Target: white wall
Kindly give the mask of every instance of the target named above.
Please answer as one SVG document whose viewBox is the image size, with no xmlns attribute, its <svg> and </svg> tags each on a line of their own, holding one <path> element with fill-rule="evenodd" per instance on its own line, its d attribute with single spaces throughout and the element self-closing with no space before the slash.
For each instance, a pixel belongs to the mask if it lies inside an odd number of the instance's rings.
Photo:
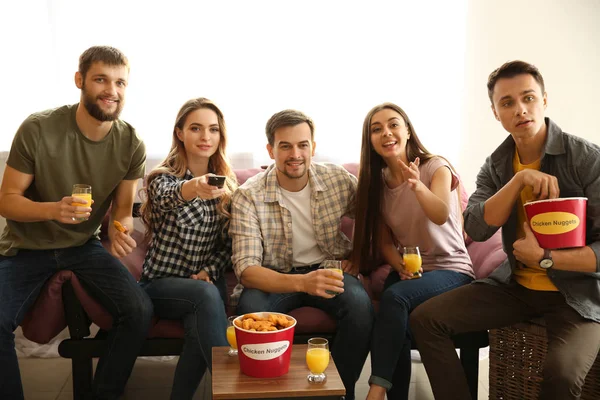
<svg viewBox="0 0 600 400">
<path fill-rule="evenodd" d="M 317 125 L 317 153 L 337 162 L 358 160 L 363 117 L 370 108 L 384 101 L 396 102 L 405 108 L 433 151 L 443 151 L 448 157 L 457 158 L 459 143 L 452 139 L 460 134 L 460 102 L 454 102 L 431 113 L 432 94 L 429 87 L 441 64 L 451 78 L 442 83 L 446 90 L 460 93 L 462 86 L 467 0 L 416 2 L 412 0 L 378 0 L 349 2 L 344 0 L 273 0 L 245 1 L 177 0 L 169 2 L 148 2 L 143 8 L 135 0 L 105 0 L 100 3 L 75 0 L 0 1 L 0 15 L 8 17 L 0 23 L 0 42 L 12 61 L 3 63 L 4 89 L 11 96 L 0 96 L 0 110 L 8 110 L 0 120 L 0 148 L 5 150 L 22 120 L 32 112 L 76 102 L 79 96 L 73 77 L 80 52 L 92 45 L 109 44 L 123 50 L 132 63 L 126 102 L 122 117 L 136 128 L 145 141 L 149 156 L 164 156 L 171 140 L 171 132 L 176 113 L 183 102 L 191 97 L 204 96 L 215 101 L 226 115 L 229 137 L 228 152 L 251 152 L 253 166 L 266 162 L 264 124 L 273 113 L 286 108 L 297 108 L 311 116 Z"/>
<path fill-rule="evenodd" d="M 486 84 L 489 73 L 506 61 L 520 59 L 535 64 L 540 70 L 544 78 L 548 99 L 547 115 L 566 131 L 600 144 L 600 131 L 597 118 L 600 106 L 600 0 L 577 0 L 573 1 L 557 0 L 514 0 L 492 1 L 470 0 L 468 8 L 467 45 L 465 64 L 465 85 L 463 115 L 464 133 L 457 167 L 461 173 L 468 191 L 474 190 L 476 174 L 488 155 L 501 143 L 508 134 L 493 116 L 487 94 Z M 439 102 L 443 105 L 446 95 L 441 92 Z"/>
</svg>

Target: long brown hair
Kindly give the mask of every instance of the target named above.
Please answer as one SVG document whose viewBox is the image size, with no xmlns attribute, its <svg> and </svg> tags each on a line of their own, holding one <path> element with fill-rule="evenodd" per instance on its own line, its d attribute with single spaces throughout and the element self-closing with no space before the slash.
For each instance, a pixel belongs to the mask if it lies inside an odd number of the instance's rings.
<svg viewBox="0 0 600 400">
<path fill-rule="evenodd" d="M 390 109 L 400 114 L 406 125 L 411 138 L 407 142 L 405 150 L 409 162 L 413 162 L 418 156 L 422 165 L 435 156 L 430 153 L 420 141 L 408 116 L 403 109 L 396 105 L 388 102 L 376 106 L 369 111 L 364 120 L 363 127 L 357 193 L 357 201 L 353 242 L 352 262 L 360 268 L 361 273 L 368 274 L 377 267 L 381 259 L 379 248 L 381 240 L 378 229 L 379 224 L 382 223 L 381 212 L 383 192 L 383 184 L 382 171 L 386 164 L 382 157 L 374 149 L 371 142 L 371 119 L 378 112 L 385 109 Z"/>
<path fill-rule="evenodd" d="M 222 111 L 211 101 L 203 97 L 189 100 L 182 106 L 178 113 L 173 130 L 172 145 L 168 155 L 163 161 L 148 174 L 142 193 L 143 202 L 140 211 L 142 220 L 146 228 L 146 241 L 152 237 L 153 225 L 157 222 L 152 220 L 152 213 L 153 199 L 148 196 L 148 188 L 153 179 L 162 174 L 171 174 L 179 178 L 183 178 L 187 170 L 188 162 L 183 142 L 177 137 L 177 129 L 183 130 L 188 115 L 196 110 L 205 108 L 214 111 L 217 115 L 220 134 L 220 141 L 217 151 L 209 158 L 208 168 L 209 172 L 227 177 L 224 187 L 226 191 L 220 200 L 216 211 L 227 219 L 223 229 L 227 228 L 230 216 L 230 207 L 231 197 L 238 185 L 232 168 L 226 156 L 226 150 L 227 138 L 225 122 Z"/>
</svg>

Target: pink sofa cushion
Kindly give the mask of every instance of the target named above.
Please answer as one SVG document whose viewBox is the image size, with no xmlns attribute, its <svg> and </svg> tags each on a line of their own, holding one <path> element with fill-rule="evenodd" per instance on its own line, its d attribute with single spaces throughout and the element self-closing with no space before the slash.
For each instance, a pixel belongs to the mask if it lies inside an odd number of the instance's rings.
<svg viewBox="0 0 600 400">
<path fill-rule="evenodd" d="M 295 329 L 295 333 L 300 334 L 323 333 L 333 333 L 336 329 L 336 324 L 333 318 L 332 318 L 325 312 L 323 310 L 311 307 L 301 307 L 291 311 L 289 314 L 297 320 L 297 325 Z"/>
<path fill-rule="evenodd" d="M 374 300 L 380 300 L 382 294 L 384 290 L 384 284 L 389 274 L 392 270 L 392 267 L 388 264 L 383 264 L 369 275 L 371 293 Z"/>
<path fill-rule="evenodd" d="M 238 181 L 238 184 L 241 185 L 246 182 L 246 180 L 264 170 L 261 168 L 250 168 L 248 169 L 238 169 L 234 170 L 234 172 Z"/>
<path fill-rule="evenodd" d="M 503 249 L 502 245 L 501 228 L 494 235 L 484 242 L 477 242 L 473 241 L 467 248 L 473 264 L 473 268 L 477 279 L 482 279 L 488 277 L 507 257 L 507 256 Z"/>
</svg>

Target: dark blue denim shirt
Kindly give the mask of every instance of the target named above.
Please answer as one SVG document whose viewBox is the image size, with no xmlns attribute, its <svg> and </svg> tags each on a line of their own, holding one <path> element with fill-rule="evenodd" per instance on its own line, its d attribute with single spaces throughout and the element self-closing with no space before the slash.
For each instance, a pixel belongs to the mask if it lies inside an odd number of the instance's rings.
<svg viewBox="0 0 600 400">
<path fill-rule="evenodd" d="M 600 147 L 581 138 L 565 133 L 550 119 L 546 118 L 548 133 L 542 157 L 540 170 L 557 178 L 560 190 L 560 197 L 587 197 L 586 243 L 596 255 L 596 272 L 592 273 L 548 269 L 548 276 L 563 295 L 569 305 L 585 318 L 600 322 Z M 471 196 L 464 214 L 466 232 L 476 241 L 485 241 L 497 231 L 500 227 L 488 225 L 484 219 L 484 210 L 485 202 L 509 182 L 514 175 L 513 166 L 513 157 L 516 149 L 514 139 L 510 135 L 486 160 L 477 177 L 477 189 Z M 516 239 L 517 227 L 517 209 L 515 204 L 510 216 L 502 228 L 503 249 L 509 257 L 488 278 L 480 281 L 495 284 L 506 284 L 510 282 L 516 264 L 513 252 L 513 244 Z"/>
</svg>

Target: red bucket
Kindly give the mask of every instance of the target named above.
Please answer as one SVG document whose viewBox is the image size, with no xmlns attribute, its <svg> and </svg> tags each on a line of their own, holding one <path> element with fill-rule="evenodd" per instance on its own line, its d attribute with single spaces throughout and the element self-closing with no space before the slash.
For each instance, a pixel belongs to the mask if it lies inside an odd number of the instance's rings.
<svg viewBox="0 0 600 400">
<path fill-rule="evenodd" d="M 262 332 L 257 332 L 244 329 L 237 325 L 236 321 L 241 321 L 244 316 L 240 316 L 235 319 L 234 323 L 238 348 L 238 354 L 241 372 L 249 376 L 261 378 L 269 378 L 278 377 L 288 373 L 296 322 L 294 318 L 285 314 L 269 312 L 259 312 L 254 314 L 264 318 L 271 314 L 285 317 L 287 320 L 292 322 L 291 326 L 276 331 Z"/>
<path fill-rule="evenodd" d="M 536 237 L 540 246 L 545 249 L 556 249 L 586 246 L 586 214 L 587 198 L 579 197 L 574 198 L 565 198 L 542 200 L 529 202 L 524 205 L 530 226 Z"/>
</svg>

